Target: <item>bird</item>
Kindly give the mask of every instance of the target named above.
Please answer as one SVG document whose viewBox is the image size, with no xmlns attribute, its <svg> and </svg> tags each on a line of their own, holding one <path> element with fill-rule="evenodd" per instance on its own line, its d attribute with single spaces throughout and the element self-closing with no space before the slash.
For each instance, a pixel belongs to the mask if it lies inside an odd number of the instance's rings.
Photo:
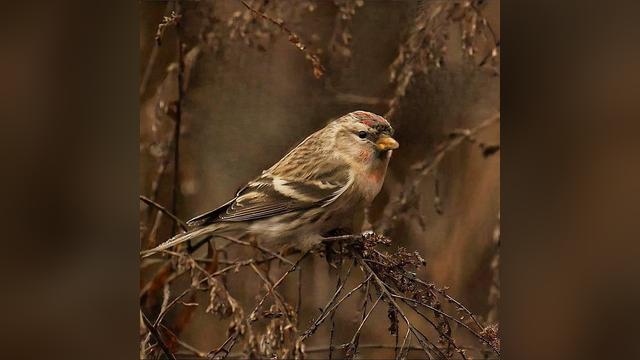
<svg viewBox="0 0 640 360">
<path fill-rule="evenodd" d="M 140 254 L 144 257 L 163 251 L 185 242 L 208 235 L 239 239 L 253 235 L 257 244 L 274 249 L 292 248 L 305 251 L 315 246 L 335 229 L 352 230 L 355 214 L 369 205 L 381 190 L 393 150 L 398 148 L 399 144 L 393 137 L 394 130 L 386 119 L 374 113 L 358 110 L 349 113 L 329 122 L 326 126 L 308 136 L 273 165 L 240 189 L 233 198 L 221 206 L 195 217 L 187 222 L 188 230 Z"/>
</svg>

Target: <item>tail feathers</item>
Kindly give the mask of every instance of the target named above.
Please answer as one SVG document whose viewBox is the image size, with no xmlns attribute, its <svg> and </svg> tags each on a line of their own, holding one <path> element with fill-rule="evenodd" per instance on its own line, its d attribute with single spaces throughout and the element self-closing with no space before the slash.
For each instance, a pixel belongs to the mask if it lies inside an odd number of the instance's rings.
<svg viewBox="0 0 640 360">
<path fill-rule="evenodd" d="M 179 234 L 164 242 L 152 249 L 146 250 L 141 252 L 142 258 L 147 257 L 154 254 L 191 240 L 198 237 L 209 234 L 214 232 L 220 228 L 220 226 L 208 226 L 201 228 L 195 229 L 185 233 Z"/>
</svg>

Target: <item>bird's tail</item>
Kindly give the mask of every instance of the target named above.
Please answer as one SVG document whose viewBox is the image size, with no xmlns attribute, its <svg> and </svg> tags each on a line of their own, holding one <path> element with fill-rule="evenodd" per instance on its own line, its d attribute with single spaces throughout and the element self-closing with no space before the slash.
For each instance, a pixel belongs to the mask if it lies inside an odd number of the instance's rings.
<svg viewBox="0 0 640 360">
<path fill-rule="evenodd" d="M 143 258 L 154 254 L 191 240 L 201 236 L 210 234 L 218 230 L 222 227 L 222 224 L 213 224 L 208 226 L 191 230 L 187 232 L 176 235 L 168 240 L 162 243 L 155 248 L 143 251 L 140 253 Z"/>
</svg>

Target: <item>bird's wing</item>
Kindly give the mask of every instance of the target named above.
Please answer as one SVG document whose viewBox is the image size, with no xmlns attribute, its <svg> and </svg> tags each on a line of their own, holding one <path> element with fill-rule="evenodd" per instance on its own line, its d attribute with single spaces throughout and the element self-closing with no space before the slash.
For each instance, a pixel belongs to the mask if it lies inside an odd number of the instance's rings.
<svg viewBox="0 0 640 360">
<path fill-rule="evenodd" d="M 297 180 L 293 179 L 286 179 L 282 177 L 266 173 L 248 184 L 238 192 L 235 198 L 216 209 L 191 219 L 188 224 L 194 226 L 202 226 L 221 221 L 235 222 L 255 220 L 315 207 L 326 206 L 332 203 L 348 188 L 352 181 L 350 174 L 347 167 L 337 167 L 328 172 L 310 178 Z"/>
</svg>

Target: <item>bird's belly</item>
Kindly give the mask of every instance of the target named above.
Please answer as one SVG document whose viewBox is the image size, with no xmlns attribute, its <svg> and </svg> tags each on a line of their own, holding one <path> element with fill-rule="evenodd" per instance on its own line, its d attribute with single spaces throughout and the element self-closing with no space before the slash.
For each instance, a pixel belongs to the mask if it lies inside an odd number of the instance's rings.
<svg viewBox="0 0 640 360">
<path fill-rule="evenodd" d="M 292 247 L 304 250 L 308 249 L 321 242 L 324 235 L 337 228 L 352 230 L 355 212 L 353 204 L 346 204 L 334 203 L 327 207 L 322 207 L 280 215 L 254 221 L 248 228 L 248 233 L 255 236 L 258 242 L 270 248 L 275 249 L 282 247 Z"/>
</svg>

